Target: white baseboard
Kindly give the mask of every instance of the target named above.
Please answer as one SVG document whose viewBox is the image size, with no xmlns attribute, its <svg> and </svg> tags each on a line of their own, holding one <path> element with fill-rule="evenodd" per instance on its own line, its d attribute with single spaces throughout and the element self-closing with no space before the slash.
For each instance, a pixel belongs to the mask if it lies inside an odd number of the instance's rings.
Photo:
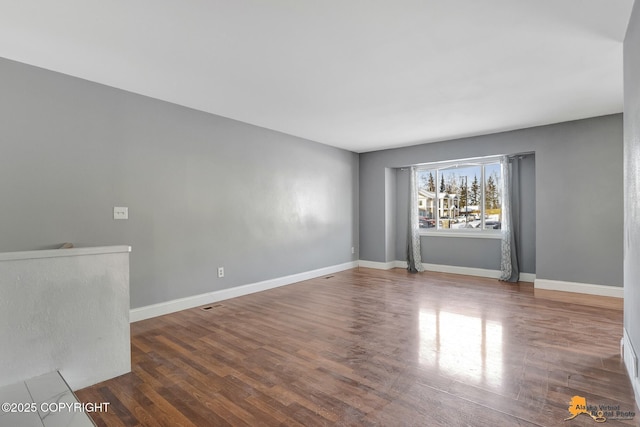
<svg viewBox="0 0 640 427">
<path fill-rule="evenodd" d="M 525 273 L 521 272 L 519 276 L 520 276 L 519 279 L 520 281 L 525 282 L 534 283 L 536 279 L 536 274 L 532 273 Z"/>
<path fill-rule="evenodd" d="M 458 274 L 499 279 L 502 273 L 498 270 L 494 270 L 477 268 L 464 267 L 446 265 L 423 263 L 423 267 L 428 271 L 429 271 Z"/>
<path fill-rule="evenodd" d="M 634 391 L 636 402 L 640 402 L 640 380 L 638 371 L 640 368 L 638 365 L 637 353 L 635 352 L 625 327 L 623 331 L 624 363 L 626 367 L 628 375 Z"/>
<path fill-rule="evenodd" d="M 423 263 L 423 267 L 428 271 L 442 272 L 449 273 L 467 275 L 490 278 L 500 278 L 501 274 L 500 270 L 494 270 L 446 265 Z M 393 263 L 393 268 L 389 266 L 391 263 L 371 263 L 384 265 L 384 268 L 378 266 L 379 269 L 402 268 L 407 268 L 407 262 L 398 260 Z M 520 281 L 533 283 L 535 280 L 535 274 L 527 273 L 520 273 Z M 361 260 L 360 262 L 360 266 L 364 266 Z M 369 268 L 377 268 L 378 267 L 372 266 Z M 368 263 L 372 262 L 364 261 Z"/>
<path fill-rule="evenodd" d="M 388 270 L 396 267 L 395 263 L 397 263 L 395 261 L 385 262 L 378 262 L 362 260 L 358 260 L 358 266 L 361 267 L 377 269 L 384 270 Z"/>
<path fill-rule="evenodd" d="M 600 285 L 571 282 L 543 279 L 536 279 L 534 285 L 535 289 L 542 289 L 569 292 L 580 293 L 594 295 L 620 298 L 624 298 L 624 291 L 622 287 Z"/>
<path fill-rule="evenodd" d="M 130 322 L 135 322 L 207 304 L 279 287 L 306 280 L 354 268 L 358 266 L 358 262 L 355 261 L 346 263 L 282 277 L 259 282 L 216 291 L 173 300 L 147 306 L 136 308 L 130 310 Z"/>
<path fill-rule="evenodd" d="M 423 266 L 426 271 L 442 272 L 483 277 L 496 278 L 500 278 L 500 271 L 484 269 L 463 267 L 446 265 L 423 263 Z M 362 267 L 374 268 L 387 270 L 393 268 L 407 268 L 407 262 L 398 260 L 385 263 L 366 261 L 360 261 L 359 264 Z"/>
</svg>

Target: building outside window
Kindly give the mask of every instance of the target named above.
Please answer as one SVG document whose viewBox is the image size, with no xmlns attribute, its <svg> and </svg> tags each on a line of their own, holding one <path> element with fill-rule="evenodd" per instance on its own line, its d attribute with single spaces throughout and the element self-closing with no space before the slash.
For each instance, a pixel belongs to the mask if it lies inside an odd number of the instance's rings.
<svg viewBox="0 0 640 427">
<path fill-rule="evenodd" d="M 418 207 L 419 227 L 424 231 L 455 230 L 477 231 L 500 230 L 502 221 L 502 183 L 501 168 L 498 157 L 486 158 L 424 165 L 418 168 L 417 175 L 417 193 Z"/>
</svg>

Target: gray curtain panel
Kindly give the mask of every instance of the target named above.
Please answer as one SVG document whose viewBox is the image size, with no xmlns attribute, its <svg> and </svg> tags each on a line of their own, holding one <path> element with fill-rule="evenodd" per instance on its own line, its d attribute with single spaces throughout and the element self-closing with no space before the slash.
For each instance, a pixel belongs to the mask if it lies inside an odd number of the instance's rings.
<svg viewBox="0 0 640 427">
<path fill-rule="evenodd" d="M 501 274 L 500 280 L 510 282 L 519 282 L 519 273 L 518 242 L 520 237 L 520 159 L 518 156 L 511 158 L 505 156 L 501 162 L 503 167 L 502 171 L 504 184 L 503 205 L 502 245 Z"/>
<path fill-rule="evenodd" d="M 420 241 L 417 199 L 417 167 L 410 167 L 410 175 L 409 214 L 407 248 L 407 270 L 412 273 L 422 272 L 424 269 L 422 265 Z"/>
</svg>

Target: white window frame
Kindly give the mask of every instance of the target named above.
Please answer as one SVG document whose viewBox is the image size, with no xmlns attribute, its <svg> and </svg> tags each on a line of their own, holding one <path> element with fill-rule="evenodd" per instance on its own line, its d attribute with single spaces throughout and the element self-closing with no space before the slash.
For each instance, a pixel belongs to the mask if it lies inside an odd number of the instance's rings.
<svg viewBox="0 0 640 427">
<path fill-rule="evenodd" d="M 440 171 L 457 167 L 477 166 L 481 166 L 481 179 L 480 177 L 482 198 L 481 209 L 481 227 L 477 229 L 444 229 L 440 228 L 439 208 L 434 209 L 435 213 L 435 228 L 419 229 L 419 235 L 424 236 L 457 237 L 499 239 L 502 237 L 502 230 L 485 229 L 485 165 L 491 164 L 500 163 L 501 155 L 477 158 L 461 159 L 457 160 L 440 162 L 428 163 L 416 165 L 418 172 L 423 171 L 436 171 L 435 181 L 436 189 L 436 200 L 438 200 L 439 184 L 441 178 Z M 411 196 L 418 199 L 417 191 Z M 501 183 L 501 195 L 502 193 L 502 181 L 504 178 L 500 175 Z M 413 215 L 420 215 L 414 211 Z"/>
</svg>

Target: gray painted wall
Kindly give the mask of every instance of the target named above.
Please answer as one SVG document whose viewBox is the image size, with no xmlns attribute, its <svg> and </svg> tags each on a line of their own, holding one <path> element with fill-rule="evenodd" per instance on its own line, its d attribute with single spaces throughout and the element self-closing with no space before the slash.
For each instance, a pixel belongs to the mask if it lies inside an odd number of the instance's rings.
<svg viewBox="0 0 640 427">
<path fill-rule="evenodd" d="M 358 155 L 350 152 L 22 64 L 0 58 L 0 189 L 1 211 L 0 252 L 51 248 L 68 241 L 80 246 L 131 244 L 131 307 L 134 308 L 357 260 L 350 248 L 358 243 Z M 113 206 L 128 206 L 129 221 L 113 221 Z M 226 278 L 217 279 L 216 267 L 225 266 Z"/>
<path fill-rule="evenodd" d="M 636 1 L 633 10 L 624 44 L 624 184 L 625 199 L 624 210 L 624 325 L 636 354 L 640 356 L 640 177 L 640 4 Z M 636 399 L 640 394 L 640 383 L 638 378 L 632 378 L 636 393 Z"/>
<path fill-rule="evenodd" d="M 397 177 L 397 173 L 396 169 L 390 168 L 385 168 L 385 194 L 387 198 L 385 200 L 385 253 L 385 261 L 395 261 L 396 228 L 397 218 L 396 216 L 399 209 L 395 199 L 395 190 Z"/>
<path fill-rule="evenodd" d="M 622 213 L 619 208 L 623 203 L 622 180 L 622 114 L 607 116 L 501 133 L 360 154 L 360 232 L 361 238 L 360 259 L 381 262 L 386 260 L 384 241 L 385 226 L 384 207 L 385 200 L 398 200 L 398 230 L 406 228 L 406 218 L 400 207 L 406 204 L 406 195 L 401 194 L 407 179 L 399 174 L 395 188 L 396 196 L 385 194 L 385 168 L 398 168 L 407 165 L 464 158 L 531 151 L 535 152 L 535 165 L 529 164 L 523 168 L 523 180 L 534 180 L 535 194 L 524 203 L 535 204 L 535 217 L 525 221 L 535 238 L 523 243 L 523 253 L 528 263 L 522 271 L 535 273 L 538 278 L 583 283 L 622 286 Z M 490 256 L 498 250 L 497 242 L 485 239 L 468 243 L 470 239 L 452 238 L 441 242 L 423 237 L 427 258 L 425 262 L 441 263 L 456 258 L 456 263 L 445 262 L 450 265 L 496 269 L 499 264 Z M 405 252 L 402 239 L 406 239 L 406 232 L 398 231 L 395 258 L 405 260 Z M 479 246 L 470 257 L 462 255 L 465 245 Z M 439 250 L 431 259 L 428 251 L 438 243 L 443 243 Z M 606 195 L 606 203 L 597 198 Z M 534 272 L 531 263 L 536 263 Z"/>
<path fill-rule="evenodd" d="M 517 242 L 519 258 L 521 263 L 521 272 L 531 273 L 535 273 L 536 269 L 536 246 L 535 242 L 536 230 L 536 193 L 535 183 L 536 179 L 535 162 L 535 155 L 523 157 L 520 162 L 520 214 L 521 218 L 520 229 L 521 240 Z"/>
<path fill-rule="evenodd" d="M 388 200 L 386 194 L 380 190 L 392 191 L 387 184 L 387 173 L 383 162 L 362 162 L 362 155 L 360 155 L 359 174 L 359 224 L 359 259 L 374 261 L 385 262 L 387 258 L 387 222 L 386 217 L 387 205 L 392 199 Z M 392 193 L 389 197 L 395 197 Z"/>
</svg>

